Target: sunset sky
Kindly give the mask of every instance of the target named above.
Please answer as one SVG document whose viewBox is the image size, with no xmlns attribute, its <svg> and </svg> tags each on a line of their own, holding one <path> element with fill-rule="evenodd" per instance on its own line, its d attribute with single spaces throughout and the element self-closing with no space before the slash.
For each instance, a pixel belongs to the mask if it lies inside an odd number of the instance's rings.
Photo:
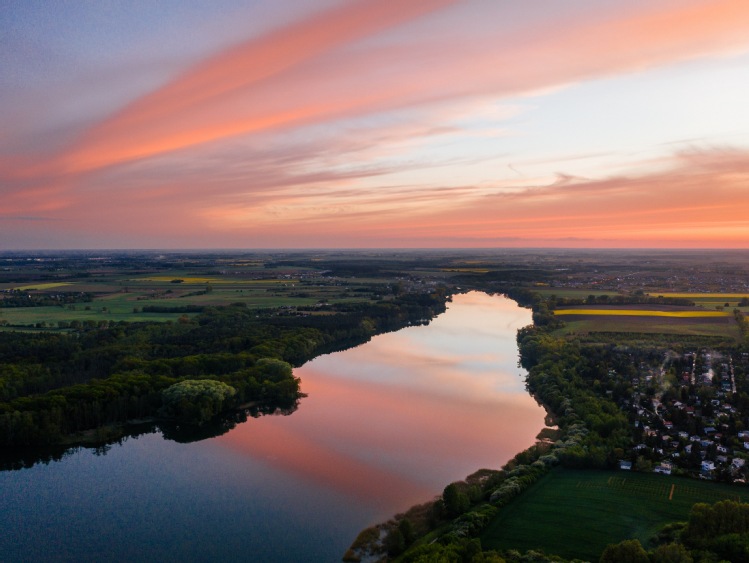
<svg viewBox="0 0 749 563">
<path fill-rule="evenodd" d="M 634 247 L 749 247 L 749 3 L 745 0 L 191 0 L 0 0 L 0 250 L 102 248 Z"/>
</svg>

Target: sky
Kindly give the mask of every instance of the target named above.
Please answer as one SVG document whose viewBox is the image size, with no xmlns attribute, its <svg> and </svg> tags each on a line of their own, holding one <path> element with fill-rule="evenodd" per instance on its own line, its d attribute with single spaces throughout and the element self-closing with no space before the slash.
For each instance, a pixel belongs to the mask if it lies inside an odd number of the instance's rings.
<svg viewBox="0 0 749 563">
<path fill-rule="evenodd" d="M 46 249 L 459 248 L 552 247 L 611 248 L 749 248 L 749 2 L 738 0 L 167 0 L 0 0 L 0 250 Z"/>
</svg>

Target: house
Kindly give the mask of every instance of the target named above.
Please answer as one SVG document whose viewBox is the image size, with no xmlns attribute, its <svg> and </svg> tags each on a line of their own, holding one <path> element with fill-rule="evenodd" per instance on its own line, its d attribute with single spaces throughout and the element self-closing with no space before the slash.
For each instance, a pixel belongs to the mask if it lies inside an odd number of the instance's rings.
<svg viewBox="0 0 749 563">
<path fill-rule="evenodd" d="M 669 463 L 667 462 L 663 462 L 656 466 L 653 471 L 656 473 L 659 473 L 667 475 L 671 475 L 672 470 L 673 466 Z"/>
<path fill-rule="evenodd" d="M 705 473 L 713 471 L 715 468 L 714 462 L 710 461 L 703 461 L 701 464 L 701 471 Z"/>
<path fill-rule="evenodd" d="M 632 468 L 632 463 L 629 461 L 620 460 L 619 465 L 620 469 L 625 470 L 631 470 Z"/>
</svg>

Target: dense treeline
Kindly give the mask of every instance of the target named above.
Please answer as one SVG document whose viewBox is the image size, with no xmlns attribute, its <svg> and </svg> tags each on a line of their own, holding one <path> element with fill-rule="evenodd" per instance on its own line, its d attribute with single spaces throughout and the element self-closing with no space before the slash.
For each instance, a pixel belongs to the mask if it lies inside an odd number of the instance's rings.
<svg viewBox="0 0 749 563">
<path fill-rule="evenodd" d="M 591 294 L 584 298 L 575 298 L 551 295 L 546 300 L 538 293 L 529 288 L 520 286 L 511 286 L 505 288 L 501 288 L 500 291 L 524 306 L 536 309 L 543 306 L 552 311 L 559 306 L 594 305 L 629 305 L 633 304 L 675 306 L 695 306 L 694 301 L 685 298 L 677 297 L 651 296 L 639 291 L 628 295 L 619 294 L 615 295 L 607 294 Z"/>
<path fill-rule="evenodd" d="M 142 307 L 141 311 L 145 313 L 202 313 L 207 307 L 200 305 L 165 306 L 157 305 L 147 305 Z"/>
<path fill-rule="evenodd" d="M 74 433 L 135 419 L 162 415 L 202 422 L 217 412 L 231 406 L 259 401 L 287 408 L 299 399 L 299 382 L 290 371 L 270 363 L 269 358 L 297 366 L 321 353 L 366 341 L 374 334 L 430 319 L 445 309 L 443 295 L 402 295 L 391 301 L 347 306 L 304 317 L 286 317 L 261 314 L 242 305 L 208 309 L 192 320 L 176 323 L 126 323 L 63 334 L 0 332 L 0 446 L 24 446 L 34 444 L 53 444 Z M 231 388 L 218 403 L 211 396 L 212 385 L 205 387 L 205 396 L 197 395 L 200 407 L 192 412 L 186 404 L 172 403 L 164 410 L 164 391 L 185 380 L 214 380 Z"/>
<path fill-rule="evenodd" d="M 68 292 L 42 293 L 30 293 L 26 291 L 16 290 L 5 290 L 0 297 L 0 308 L 9 308 L 38 307 L 71 304 L 85 302 L 91 302 L 93 299 L 93 294 L 86 292 Z"/>
</svg>

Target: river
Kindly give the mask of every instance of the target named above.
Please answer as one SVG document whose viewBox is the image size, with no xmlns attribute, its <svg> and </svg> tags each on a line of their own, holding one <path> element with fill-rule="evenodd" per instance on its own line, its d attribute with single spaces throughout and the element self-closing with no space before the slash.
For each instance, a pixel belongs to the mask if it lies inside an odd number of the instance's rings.
<svg viewBox="0 0 749 563">
<path fill-rule="evenodd" d="M 103 450 L 77 449 L 58 461 L 16 471 L 0 472 L 0 558 L 4 561 L 152 561 L 338 561 L 361 529 L 440 493 L 444 486 L 483 467 L 497 468 L 531 443 L 544 424 L 544 412 L 527 393 L 517 362 L 516 329 L 531 323 L 531 313 L 505 298 L 474 292 L 455 296 L 447 311 L 426 325 L 377 336 L 359 347 L 317 358 L 295 371 L 307 396 L 293 415 L 252 418 L 221 437 L 185 444 L 166 440 L 158 433 L 145 434 Z"/>
</svg>

